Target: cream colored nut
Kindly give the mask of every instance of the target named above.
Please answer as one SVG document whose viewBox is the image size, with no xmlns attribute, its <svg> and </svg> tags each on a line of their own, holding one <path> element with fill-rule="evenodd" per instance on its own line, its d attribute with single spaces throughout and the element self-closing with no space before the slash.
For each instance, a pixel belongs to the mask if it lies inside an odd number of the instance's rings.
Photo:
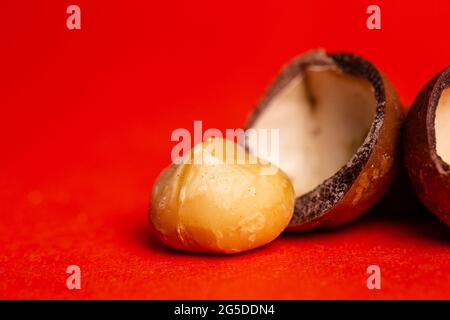
<svg viewBox="0 0 450 320">
<path fill-rule="evenodd" d="M 288 177 L 280 170 L 270 164 L 264 164 L 250 155 L 241 147 L 230 141 L 216 138 L 197 145 L 177 164 L 173 164 L 163 171 L 154 185 L 149 216 L 151 226 L 158 238 L 168 246 L 191 251 L 225 253 L 232 253 L 246 251 L 271 242 L 285 229 L 292 217 L 295 199 L 293 187 Z M 274 170 L 263 171 L 269 166 Z M 242 154 L 246 158 L 239 158 Z"/>
</svg>

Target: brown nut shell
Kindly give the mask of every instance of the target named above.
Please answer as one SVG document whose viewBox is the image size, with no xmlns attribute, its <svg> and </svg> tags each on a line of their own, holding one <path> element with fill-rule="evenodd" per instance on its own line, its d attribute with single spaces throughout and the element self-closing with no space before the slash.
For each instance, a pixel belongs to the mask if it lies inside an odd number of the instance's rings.
<svg viewBox="0 0 450 320">
<path fill-rule="evenodd" d="M 306 74 L 308 70 L 325 69 L 331 70 L 350 83 L 358 80 L 373 99 L 373 114 L 369 119 L 367 130 L 355 152 L 351 153 L 349 159 L 337 168 L 307 192 L 297 194 L 294 214 L 287 230 L 300 231 L 326 227 L 333 227 L 345 224 L 355 219 L 364 213 L 376 203 L 386 192 L 394 178 L 398 162 L 398 150 L 402 117 L 402 109 L 397 95 L 391 83 L 369 62 L 355 55 L 347 53 L 335 53 L 329 54 L 322 50 L 314 50 L 296 58 L 284 67 L 267 92 L 263 97 L 250 117 L 247 128 L 253 128 L 258 127 L 259 118 L 264 114 L 271 104 L 296 77 L 303 77 L 305 82 L 309 82 Z M 312 105 L 319 99 L 327 100 L 327 91 L 322 91 L 322 96 L 309 98 Z M 294 176 L 289 177 L 294 180 L 294 186 L 302 184 L 301 176 L 297 182 Z M 360 94 L 356 92 L 349 94 L 348 99 L 352 99 Z M 322 159 L 335 157 L 331 151 Z M 285 172 L 290 173 L 282 165 L 276 164 Z M 290 139 L 294 140 L 298 137 L 290 135 Z M 251 146 L 245 145 L 251 151 Z M 299 162 L 297 167 L 303 165 Z M 306 83 L 309 87 L 312 83 Z M 359 111 L 354 107 L 355 112 Z"/>
<path fill-rule="evenodd" d="M 404 144 L 405 162 L 408 173 L 417 195 L 426 207 L 431 211 L 442 221 L 450 226 L 450 168 L 449 163 L 444 160 L 439 153 L 437 142 L 437 114 L 440 110 L 444 111 L 444 105 L 440 103 L 445 97 L 447 113 L 450 109 L 450 67 L 447 67 L 428 82 L 421 90 L 415 100 L 408 114 L 405 124 L 403 146 Z M 447 141 L 450 139 L 450 131 L 447 126 L 446 132 L 442 132 L 442 143 L 447 143 L 447 150 L 449 145 Z"/>
</svg>

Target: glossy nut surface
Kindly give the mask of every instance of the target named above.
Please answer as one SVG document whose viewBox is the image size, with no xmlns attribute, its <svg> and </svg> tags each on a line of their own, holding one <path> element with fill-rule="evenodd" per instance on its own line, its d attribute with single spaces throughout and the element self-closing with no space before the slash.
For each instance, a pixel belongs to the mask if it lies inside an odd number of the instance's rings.
<svg viewBox="0 0 450 320">
<path fill-rule="evenodd" d="M 275 239 L 287 226 L 293 214 L 294 200 L 294 190 L 289 178 L 280 170 L 274 166 L 260 163 L 257 158 L 250 156 L 244 149 L 232 142 L 216 138 L 197 145 L 177 164 L 173 164 L 163 171 L 154 185 L 149 216 L 151 226 L 158 238 L 168 246 L 191 251 L 225 253 L 233 253 L 249 250 L 264 245 Z M 244 161 L 236 155 L 244 155 Z M 202 159 L 199 165 L 195 159 Z"/>
</svg>

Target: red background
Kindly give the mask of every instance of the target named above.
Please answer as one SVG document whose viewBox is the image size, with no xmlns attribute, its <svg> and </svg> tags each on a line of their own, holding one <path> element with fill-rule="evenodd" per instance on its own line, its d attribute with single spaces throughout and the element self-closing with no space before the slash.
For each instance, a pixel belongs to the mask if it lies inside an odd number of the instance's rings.
<svg viewBox="0 0 450 320">
<path fill-rule="evenodd" d="M 331 231 L 282 236 L 270 245 L 251 252 L 230 256 L 192 254 L 168 250 L 150 238 L 146 214 L 152 185 L 158 173 L 170 163 L 171 133 L 175 128 L 192 128 L 194 120 L 202 120 L 205 128 L 216 127 L 220 129 L 242 127 L 248 114 L 281 66 L 295 55 L 314 47 L 355 52 L 369 59 L 390 77 L 408 106 L 419 89 L 430 77 L 450 63 L 450 44 L 448 37 L 449 2 L 445 0 L 413 1 L 193 1 L 43 1 L 0 1 L 0 8 L 0 220 L 0 298 L 289 298 L 450 298 L 450 241 L 448 229 L 427 213 L 408 216 L 373 213 L 346 227 Z M 367 5 L 375 3 L 382 8 L 382 30 L 369 31 L 365 26 Z M 77 3 L 82 10 L 82 31 L 69 31 L 66 27 L 66 6 Z M 379 264 L 382 271 L 382 290 L 367 290 L 366 269 L 369 264 Z M 66 267 L 71 264 L 80 265 L 82 273 L 82 290 L 66 289 Z"/>
</svg>

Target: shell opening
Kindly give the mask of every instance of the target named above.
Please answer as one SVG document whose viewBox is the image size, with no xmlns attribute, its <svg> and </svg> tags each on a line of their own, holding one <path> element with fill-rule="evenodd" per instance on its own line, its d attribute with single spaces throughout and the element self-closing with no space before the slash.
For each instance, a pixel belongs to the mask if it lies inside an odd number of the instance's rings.
<svg viewBox="0 0 450 320">
<path fill-rule="evenodd" d="M 333 175 L 350 160 L 364 141 L 374 120 L 376 109 L 376 103 L 373 86 L 366 79 L 348 74 L 329 66 L 310 66 L 303 73 L 295 77 L 274 96 L 251 126 L 256 129 L 279 129 L 279 154 L 277 158 L 272 159 L 258 153 L 262 146 L 255 145 L 256 140 L 247 142 L 250 151 L 260 157 L 273 163 L 282 169 L 292 180 L 297 197 L 309 192 Z M 450 102 L 448 112 L 447 119 L 450 120 Z"/>
<path fill-rule="evenodd" d="M 436 145 L 436 151 L 443 161 L 450 164 L 450 86 L 449 88 L 444 89 L 439 100 L 436 110 L 435 123 Z"/>
</svg>

